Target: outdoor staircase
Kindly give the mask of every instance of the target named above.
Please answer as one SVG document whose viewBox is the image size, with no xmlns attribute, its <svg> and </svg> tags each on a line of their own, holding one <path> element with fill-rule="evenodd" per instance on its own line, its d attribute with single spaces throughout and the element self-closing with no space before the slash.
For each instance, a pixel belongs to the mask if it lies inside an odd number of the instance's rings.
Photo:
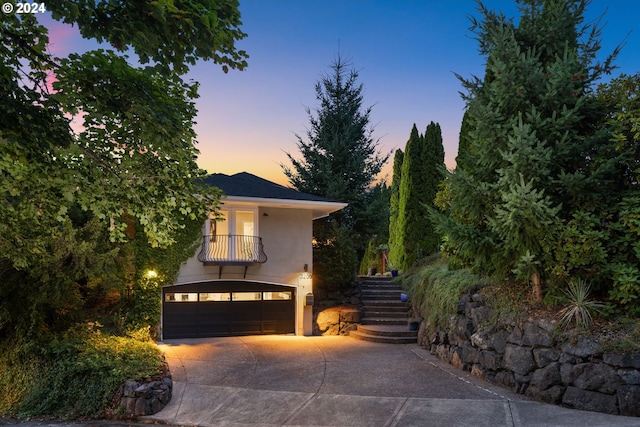
<svg viewBox="0 0 640 427">
<path fill-rule="evenodd" d="M 358 276 L 357 280 L 361 289 L 361 299 L 364 310 L 361 321 L 356 330 L 350 332 L 350 336 L 357 339 L 374 342 L 399 344 L 417 343 L 417 331 L 410 331 L 407 324 L 409 313 L 409 305 L 400 299 L 401 289 L 397 284 L 393 282 L 391 277 L 383 276 Z"/>
</svg>

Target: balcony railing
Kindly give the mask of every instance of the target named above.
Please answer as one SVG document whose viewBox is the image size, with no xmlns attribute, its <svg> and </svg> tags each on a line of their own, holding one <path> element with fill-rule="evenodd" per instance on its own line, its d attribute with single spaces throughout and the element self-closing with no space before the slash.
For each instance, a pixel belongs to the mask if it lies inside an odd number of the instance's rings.
<svg viewBox="0 0 640 427">
<path fill-rule="evenodd" d="M 267 262 L 267 257 L 263 249 L 262 239 L 258 236 L 242 235 L 219 235 L 204 235 L 200 253 L 198 255 L 198 260 L 206 265 L 217 265 L 221 266 L 230 265 L 250 266 Z"/>
</svg>

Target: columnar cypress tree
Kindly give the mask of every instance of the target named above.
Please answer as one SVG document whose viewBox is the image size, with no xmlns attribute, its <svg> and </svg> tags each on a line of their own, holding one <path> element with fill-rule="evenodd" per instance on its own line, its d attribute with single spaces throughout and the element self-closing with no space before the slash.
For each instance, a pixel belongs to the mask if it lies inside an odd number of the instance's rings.
<svg viewBox="0 0 640 427">
<path fill-rule="evenodd" d="M 438 251 L 440 245 L 441 237 L 434 228 L 432 221 L 427 215 L 425 207 L 433 207 L 437 192 L 440 184 L 445 177 L 444 150 L 440 124 L 432 122 L 426 128 L 424 136 L 424 177 L 422 199 L 422 206 L 423 210 L 422 215 L 424 227 L 422 230 L 421 243 L 425 254 L 429 254 Z"/>
<path fill-rule="evenodd" d="M 556 249 L 563 244 L 556 239 L 564 225 L 579 211 L 591 209 L 607 189 L 606 185 L 596 185 L 604 171 L 589 160 L 603 139 L 595 127 L 600 113 L 589 92 L 591 83 L 604 71 L 609 69 L 610 57 L 605 64 L 593 64 L 598 45 L 596 30 L 583 37 L 590 27 L 582 27 L 585 2 L 562 0 L 524 0 L 520 2 L 521 19 L 518 27 L 502 15 L 489 11 L 480 3 L 483 22 L 472 22 L 480 44 L 480 52 L 488 57 L 485 79 L 462 80 L 469 93 L 466 97 L 470 124 L 468 151 L 463 168 L 458 168 L 450 178 L 451 200 L 451 217 L 439 224 L 460 260 L 485 272 L 504 277 L 514 275 L 523 280 L 531 280 L 534 298 L 542 298 L 541 276 L 550 269 Z"/>
<path fill-rule="evenodd" d="M 440 183 L 444 176 L 444 149 L 442 143 L 441 130 L 439 124 L 431 122 L 428 126 L 424 136 L 419 134 L 414 123 L 405 151 L 402 163 L 399 195 L 398 218 L 396 222 L 396 241 L 391 252 L 391 262 L 403 269 L 409 268 L 426 255 L 437 251 L 440 239 L 436 234 L 430 219 L 427 214 L 427 208 L 432 206 Z"/>
<path fill-rule="evenodd" d="M 399 233 L 398 223 L 399 207 L 400 189 L 402 165 L 404 156 L 404 152 L 400 149 L 395 150 L 394 158 L 390 201 L 389 226 L 389 237 L 388 241 L 389 251 L 389 263 L 395 268 L 401 266 L 402 254 L 401 243 Z"/>
</svg>

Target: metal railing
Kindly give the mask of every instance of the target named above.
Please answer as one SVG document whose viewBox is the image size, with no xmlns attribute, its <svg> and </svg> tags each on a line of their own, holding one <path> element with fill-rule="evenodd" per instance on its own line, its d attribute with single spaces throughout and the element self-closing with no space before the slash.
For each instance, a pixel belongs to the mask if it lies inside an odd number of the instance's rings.
<svg viewBox="0 0 640 427">
<path fill-rule="evenodd" d="M 217 235 L 203 235 L 203 240 L 198 258 L 199 262 L 221 265 L 249 265 L 267 262 L 267 257 L 264 251 L 261 237 L 246 235 Z"/>
</svg>

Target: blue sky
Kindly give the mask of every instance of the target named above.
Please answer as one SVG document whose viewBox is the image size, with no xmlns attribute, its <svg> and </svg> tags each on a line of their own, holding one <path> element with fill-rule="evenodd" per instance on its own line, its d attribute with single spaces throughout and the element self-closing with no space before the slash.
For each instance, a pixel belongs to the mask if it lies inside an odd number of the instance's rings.
<svg viewBox="0 0 640 427">
<path fill-rule="evenodd" d="M 246 71 L 223 73 L 218 65 L 200 62 L 186 77 L 200 81 L 199 113 L 196 128 L 201 154 L 198 164 L 210 172 L 233 173 L 246 171 L 285 185 L 287 181 L 279 164 L 287 161 L 285 151 L 298 156 L 296 134 L 305 136 L 309 121 L 305 108 L 317 106 L 314 87 L 339 52 L 351 61 L 364 87 L 364 107 L 372 106 L 371 123 L 383 154 L 404 147 L 413 124 L 422 132 L 431 120 L 442 126 L 446 164 L 453 168 L 464 105 L 459 94 L 462 88 L 454 73 L 467 77 L 474 75 L 482 76 L 484 59 L 478 53 L 478 45 L 469 29 L 469 15 L 479 16 L 474 0 L 240 0 L 243 30 L 249 36 L 237 44 L 250 55 Z M 636 74 L 640 68 L 640 0 L 593 0 L 587 11 L 587 21 L 594 20 L 604 12 L 601 58 L 626 39 L 626 44 L 616 63 L 621 67 L 614 73 Z M 483 3 L 489 8 L 517 18 L 515 1 L 488 0 Z M 79 36 L 70 30 L 64 40 L 64 50 L 80 49 Z M 382 174 L 390 175 L 391 160 Z"/>
</svg>

